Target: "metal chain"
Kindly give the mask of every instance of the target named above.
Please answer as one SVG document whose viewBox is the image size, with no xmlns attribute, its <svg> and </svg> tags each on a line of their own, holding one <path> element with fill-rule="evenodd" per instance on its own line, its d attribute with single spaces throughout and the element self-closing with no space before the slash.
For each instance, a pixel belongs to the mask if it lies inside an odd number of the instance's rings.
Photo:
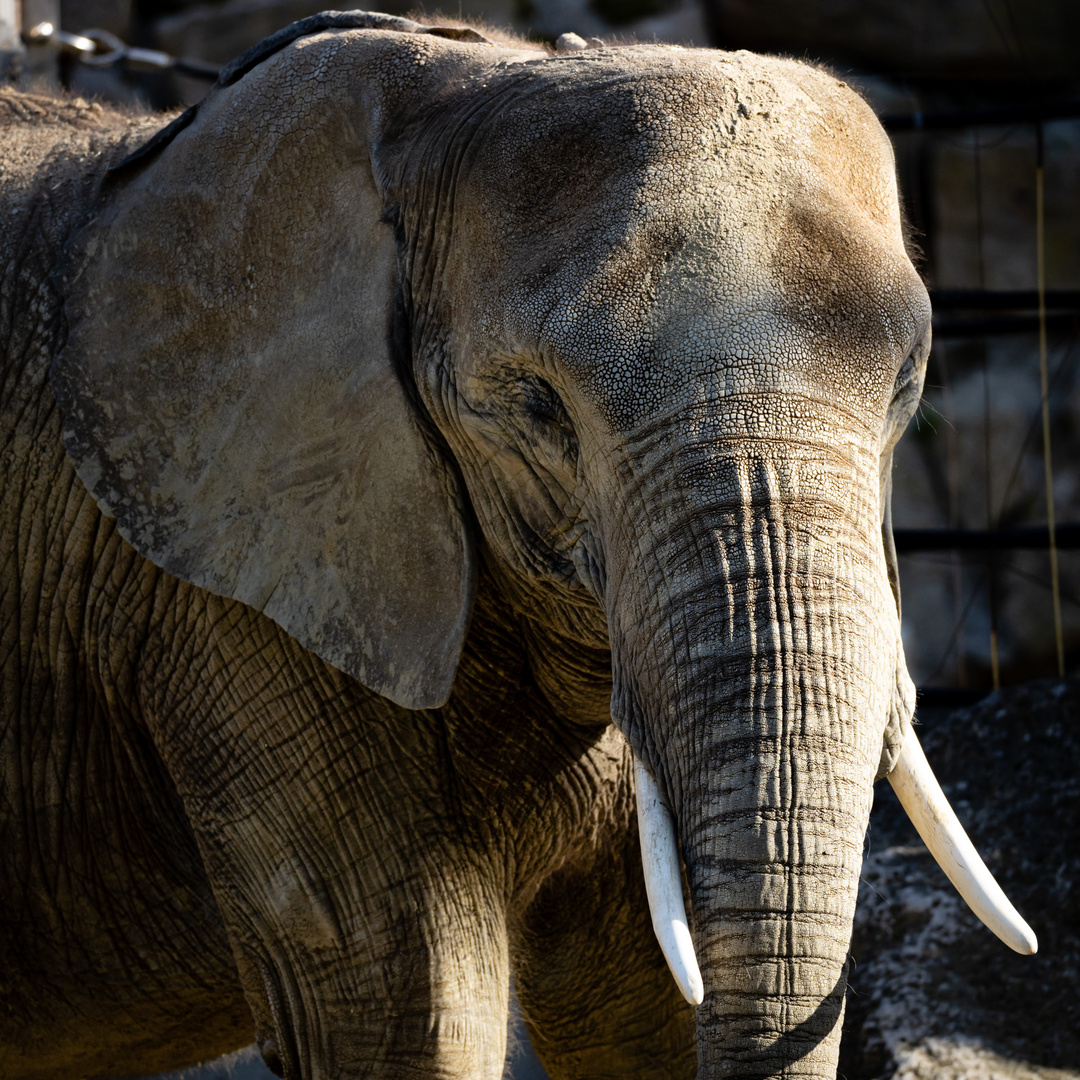
<svg viewBox="0 0 1080 1080">
<path fill-rule="evenodd" d="M 120 66 L 126 69 L 159 71 L 168 70 L 206 81 L 217 81 L 219 67 L 208 63 L 175 57 L 165 52 L 126 45 L 114 34 L 104 29 L 87 29 L 76 35 L 59 29 L 49 22 L 41 22 L 22 35 L 27 45 L 51 45 L 89 67 L 100 68 Z"/>
</svg>

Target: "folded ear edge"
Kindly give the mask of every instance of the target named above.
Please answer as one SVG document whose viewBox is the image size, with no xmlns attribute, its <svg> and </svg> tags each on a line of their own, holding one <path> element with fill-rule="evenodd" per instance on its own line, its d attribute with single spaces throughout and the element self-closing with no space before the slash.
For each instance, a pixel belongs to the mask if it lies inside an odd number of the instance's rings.
<svg viewBox="0 0 1080 1080">
<path fill-rule="evenodd" d="M 254 45 L 222 68 L 217 81 L 202 101 L 188 108 L 141 146 L 106 171 L 111 178 L 134 167 L 146 163 L 193 122 L 200 109 L 212 95 L 238 81 L 269 58 L 299 39 L 328 31 L 362 29 L 384 30 L 405 33 L 422 33 L 468 43 L 494 44 L 472 27 L 428 27 L 407 18 L 366 11 L 325 11 L 291 23 Z"/>
</svg>

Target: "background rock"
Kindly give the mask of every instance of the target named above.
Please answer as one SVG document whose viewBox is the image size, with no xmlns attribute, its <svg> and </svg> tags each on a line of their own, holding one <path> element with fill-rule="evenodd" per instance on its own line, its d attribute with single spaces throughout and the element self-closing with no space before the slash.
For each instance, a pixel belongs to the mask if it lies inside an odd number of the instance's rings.
<svg viewBox="0 0 1080 1080">
<path fill-rule="evenodd" d="M 855 965 L 851 975 L 840 1072 L 850 1080 L 970 1080 L 1080 1077 L 1080 1002 L 1076 993 L 1080 971 L 1080 681 L 1039 681 L 991 696 L 976 706 L 927 724 L 919 735 L 933 769 L 966 829 L 997 879 L 1039 938 L 1039 953 L 1032 958 L 1013 954 L 974 918 L 919 840 L 887 784 L 879 784 L 869 832 L 852 948 Z"/>
<path fill-rule="evenodd" d="M 1042 428 L 1038 336 L 1036 330 L 985 337 L 944 332 L 958 324 L 955 313 L 938 311 L 922 410 L 897 448 L 893 511 L 897 527 L 985 529 L 1047 521 Z M 921 217 L 924 275 L 935 289 L 1036 289 L 1036 130 L 1031 123 L 955 131 L 896 134 L 902 186 Z M 996 623 L 1002 685 L 1057 672 L 1048 552 L 1001 553 L 989 562 L 984 556 L 923 555 L 901 558 L 906 653 L 917 685 L 991 686 L 991 625 Z M 1080 119 L 1049 122 L 1044 126 L 1046 279 L 1048 289 L 1080 289 Z M 1080 410 L 1077 353 L 1078 322 L 1075 317 L 1051 323 L 1048 342 L 1055 515 L 1058 522 L 1080 522 Z M 1060 553 L 1062 606 L 1067 671 L 1075 674 L 1080 656 L 1080 552 Z"/>
<path fill-rule="evenodd" d="M 1069 0 L 940 0 L 930 3 L 867 2 L 852 0 L 704 0 L 714 37 L 720 47 L 784 52 L 904 78 L 978 77 L 995 81 L 1058 78 L 1068 81 L 1076 78 L 1075 42 L 1080 38 L 1080 7 Z"/>
</svg>

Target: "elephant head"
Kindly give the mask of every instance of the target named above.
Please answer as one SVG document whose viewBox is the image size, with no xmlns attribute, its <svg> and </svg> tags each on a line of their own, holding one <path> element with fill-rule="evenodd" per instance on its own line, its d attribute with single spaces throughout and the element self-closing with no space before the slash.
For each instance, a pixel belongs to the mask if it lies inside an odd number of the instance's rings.
<svg viewBox="0 0 1080 1080">
<path fill-rule="evenodd" d="M 929 298 L 905 251 L 890 144 L 869 108 L 832 74 L 794 61 L 662 47 L 605 48 L 558 56 L 359 13 L 301 23 L 234 65 L 207 100 L 116 173 L 99 212 L 70 244 L 65 275 L 69 337 L 52 375 L 78 473 L 139 552 L 176 576 L 265 612 L 305 646 L 374 692 L 408 709 L 439 708 L 450 693 L 482 565 L 539 641 L 546 633 L 611 652 L 611 715 L 637 759 L 639 817 L 654 924 L 681 989 L 698 1007 L 699 1076 L 833 1076 L 863 839 L 876 778 L 890 773 L 928 834 L 954 827 L 909 729 L 915 695 L 904 664 L 888 505 L 892 449 L 918 402 L 930 340 Z M 932 845 L 958 880 L 982 871 L 955 837 Z M 977 882 L 1010 926 L 1020 949 L 1035 942 L 983 878 Z M 680 888 L 680 846 L 693 910 L 689 932 Z"/>
</svg>

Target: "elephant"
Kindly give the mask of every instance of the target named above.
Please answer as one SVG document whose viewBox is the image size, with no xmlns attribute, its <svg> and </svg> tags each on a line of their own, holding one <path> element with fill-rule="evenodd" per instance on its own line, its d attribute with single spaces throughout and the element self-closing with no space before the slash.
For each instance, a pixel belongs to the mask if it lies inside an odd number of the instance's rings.
<svg viewBox="0 0 1080 1080">
<path fill-rule="evenodd" d="M 3 89 L 3 418 L 2 1053 L 8 1078 L 108 1076 L 180 1067 L 256 1039 L 270 1069 L 289 1080 L 499 1077 L 511 977 L 535 1048 L 552 1077 L 834 1077 L 854 908 L 874 780 L 888 775 L 940 863 L 988 925 L 1018 951 L 1034 952 L 1035 937 L 988 876 L 933 781 L 911 728 L 915 693 L 904 662 L 889 500 L 892 450 L 918 403 L 930 341 L 930 301 L 906 248 L 890 144 L 868 105 L 831 72 L 791 59 L 650 45 L 551 49 L 486 32 L 361 12 L 329 12 L 289 26 L 229 65 L 203 103 L 173 118 Z"/>
</svg>

